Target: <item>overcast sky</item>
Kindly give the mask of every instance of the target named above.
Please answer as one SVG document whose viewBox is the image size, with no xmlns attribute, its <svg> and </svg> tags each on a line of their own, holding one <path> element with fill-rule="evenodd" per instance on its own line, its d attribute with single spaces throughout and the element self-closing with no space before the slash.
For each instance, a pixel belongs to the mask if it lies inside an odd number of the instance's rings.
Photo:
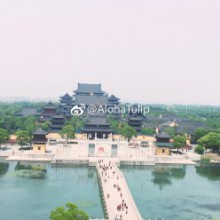
<svg viewBox="0 0 220 220">
<path fill-rule="evenodd" d="M 111 94 L 115 94 L 123 101 L 133 101 L 150 103 L 215 104 L 220 104 L 220 0 L 214 0 L 69 0 L 9 0 L 0 2 L 0 97 L 21 96 L 50 98 L 55 99 L 67 92 L 71 93 L 77 86 L 77 82 L 88 83 L 102 83 L 103 90 Z"/>
</svg>

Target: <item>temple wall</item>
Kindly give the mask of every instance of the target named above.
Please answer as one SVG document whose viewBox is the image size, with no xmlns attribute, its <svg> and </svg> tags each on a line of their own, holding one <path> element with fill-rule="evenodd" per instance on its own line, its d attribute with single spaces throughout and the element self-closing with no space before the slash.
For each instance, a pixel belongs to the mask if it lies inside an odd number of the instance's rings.
<svg viewBox="0 0 220 220">
<path fill-rule="evenodd" d="M 45 153 L 46 151 L 46 145 L 44 144 L 33 144 L 33 151 L 36 152 Z"/>
<path fill-rule="evenodd" d="M 170 154 L 170 149 L 165 147 L 156 147 L 156 155 L 162 156 L 160 155 L 169 156 Z"/>
<path fill-rule="evenodd" d="M 154 142 L 155 141 L 155 137 L 153 136 L 152 136 L 139 135 L 135 138 L 133 139 L 136 141 L 145 141 Z"/>
</svg>

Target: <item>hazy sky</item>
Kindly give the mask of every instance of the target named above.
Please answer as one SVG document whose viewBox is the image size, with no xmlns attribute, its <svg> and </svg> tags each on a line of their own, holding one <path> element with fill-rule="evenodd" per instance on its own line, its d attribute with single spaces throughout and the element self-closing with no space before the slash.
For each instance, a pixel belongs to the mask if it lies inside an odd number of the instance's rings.
<svg viewBox="0 0 220 220">
<path fill-rule="evenodd" d="M 220 0 L 214 0 L 69 0 L 4 0 L 0 4 L 0 97 L 12 96 L 48 97 L 57 98 L 67 92 L 71 94 L 76 87 L 78 82 L 101 83 L 104 91 L 119 96 L 122 101 L 135 101 L 161 103 L 175 103 L 220 104 Z"/>
</svg>

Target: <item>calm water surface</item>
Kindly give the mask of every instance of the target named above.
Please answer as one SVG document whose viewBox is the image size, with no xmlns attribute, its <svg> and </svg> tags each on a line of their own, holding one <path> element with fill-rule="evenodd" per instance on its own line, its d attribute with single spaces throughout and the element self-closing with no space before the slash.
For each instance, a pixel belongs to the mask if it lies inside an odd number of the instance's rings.
<svg viewBox="0 0 220 220">
<path fill-rule="evenodd" d="M 99 192 L 99 188 L 95 168 L 74 166 L 53 166 L 49 164 L 29 163 L 12 163 L 0 162 L 0 220 L 15 220 L 48 220 L 50 211 L 58 206 L 62 206 L 69 201 L 78 204 L 79 207 L 84 210 L 93 218 L 101 218 L 104 216 Z M 131 192 L 142 216 L 146 219 L 155 219 L 159 217 L 165 220 L 194 220 L 220 219 L 220 167 L 200 166 L 171 166 L 165 165 L 163 166 L 133 167 L 121 167 L 126 179 Z"/>
<path fill-rule="evenodd" d="M 155 219 L 157 217 L 166 220 L 195 220 L 220 219 L 220 167 L 215 167 L 179 166 L 172 166 L 164 165 L 166 166 L 142 167 L 122 167 L 121 169 L 124 174 L 131 192 L 142 216 L 146 219 L 150 218 Z"/>
<path fill-rule="evenodd" d="M 65 205 L 68 201 L 76 203 L 92 217 L 104 217 L 103 212 L 102 205 L 99 193 L 99 188 L 95 168 L 85 167 L 70 167 L 64 166 L 60 167 L 52 166 L 49 164 L 26 164 L 16 163 L 0 163 L 0 219 L 3 220 L 48 220 L 49 218 L 50 211 L 59 206 Z"/>
</svg>

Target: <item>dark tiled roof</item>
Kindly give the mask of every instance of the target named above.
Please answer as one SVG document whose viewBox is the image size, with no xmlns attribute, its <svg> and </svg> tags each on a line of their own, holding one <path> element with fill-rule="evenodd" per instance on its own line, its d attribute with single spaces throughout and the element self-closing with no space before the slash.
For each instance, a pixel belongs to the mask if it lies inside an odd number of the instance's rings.
<svg viewBox="0 0 220 220">
<path fill-rule="evenodd" d="M 183 133 L 181 132 L 187 133 L 185 132 L 186 130 L 188 134 L 190 134 L 194 133 L 194 130 L 199 127 L 206 127 L 204 122 L 197 121 L 193 121 L 189 119 L 185 118 L 180 118 L 176 116 L 174 118 L 173 115 L 167 115 L 165 116 L 170 116 L 170 118 L 147 116 L 146 120 L 146 124 L 150 125 L 151 124 L 155 126 L 156 127 L 160 127 L 161 130 L 163 130 L 163 127 L 168 126 L 168 123 L 166 122 L 175 122 L 178 126 L 176 127 L 178 132 L 179 133 Z"/>
<path fill-rule="evenodd" d="M 109 96 L 109 100 L 117 100 L 118 102 L 119 98 L 118 98 L 114 95 L 110 95 L 112 96 Z"/>
<path fill-rule="evenodd" d="M 56 109 L 57 108 L 52 102 L 48 102 L 43 108 L 44 109 Z"/>
<path fill-rule="evenodd" d="M 143 121 L 143 118 L 141 117 L 132 116 L 127 119 L 130 121 Z"/>
<path fill-rule="evenodd" d="M 150 128 L 156 128 L 156 125 L 152 124 L 147 124 L 149 123 L 144 122 L 143 127 Z"/>
<path fill-rule="evenodd" d="M 104 93 L 101 88 L 101 84 L 90 84 L 78 83 L 78 88 L 75 92 L 90 93 L 99 93 L 103 94 Z"/>
<path fill-rule="evenodd" d="M 86 124 L 89 125 L 102 125 L 109 126 L 109 123 L 107 119 L 107 116 L 104 114 L 98 113 L 100 114 L 96 114 L 92 115 L 86 114 L 85 121 Z"/>
<path fill-rule="evenodd" d="M 168 126 L 172 123 L 174 122 L 172 121 L 167 121 L 163 123 L 162 122 L 161 126 Z"/>
<path fill-rule="evenodd" d="M 20 114 L 24 117 L 32 116 L 36 116 L 40 115 L 37 109 L 35 108 L 23 108 L 21 113 Z"/>
<path fill-rule="evenodd" d="M 52 119 L 64 119 L 64 116 L 62 115 L 54 115 L 53 114 Z"/>
<path fill-rule="evenodd" d="M 54 128 L 61 129 L 64 127 L 64 125 L 58 124 L 60 125 L 56 124 L 55 125 L 53 124 L 49 127 L 52 129 L 56 129 Z"/>
<path fill-rule="evenodd" d="M 86 132 L 107 132 L 111 133 L 114 131 L 110 128 L 106 128 L 92 127 L 86 127 L 81 131 Z"/>
<path fill-rule="evenodd" d="M 147 116 L 146 118 L 146 122 L 147 124 L 151 124 L 157 127 L 158 126 L 161 124 L 166 122 L 168 120 L 158 117 Z"/>
<path fill-rule="evenodd" d="M 197 127 L 198 126 L 179 126 L 178 128 L 177 126 L 176 133 L 179 134 L 186 134 L 186 133 L 191 135 L 194 134 Z"/>
<path fill-rule="evenodd" d="M 38 120 L 38 122 L 43 122 L 52 120 L 51 119 L 51 117 L 43 116 L 41 116 Z"/>
<path fill-rule="evenodd" d="M 34 132 L 33 131 L 33 135 L 47 135 L 48 133 L 42 129 L 40 128 Z"/>
<path fill-rule="evenodd" d="M 171 138 L 171 136 L 165 132 L 162 132 L 158 134 L 157 133 L 156 137 L 161 138 Z"/>
<path fill-rule="evenodd" d="M 71 99 L 74 98 L 67 93 L 59 98 L 64 99 Z"/>
<path fill-rule="evenodd" d="M 94 105 L 107 105 L 108 103 L 108 97 L 106 95 L 100 96 L 92 95 L 94 96 L 88 95 L 78 95 L 75 97 L 76 103 L 76 104 L 80 104 L 89 105 L 93 104 Z"/>
</svg>

